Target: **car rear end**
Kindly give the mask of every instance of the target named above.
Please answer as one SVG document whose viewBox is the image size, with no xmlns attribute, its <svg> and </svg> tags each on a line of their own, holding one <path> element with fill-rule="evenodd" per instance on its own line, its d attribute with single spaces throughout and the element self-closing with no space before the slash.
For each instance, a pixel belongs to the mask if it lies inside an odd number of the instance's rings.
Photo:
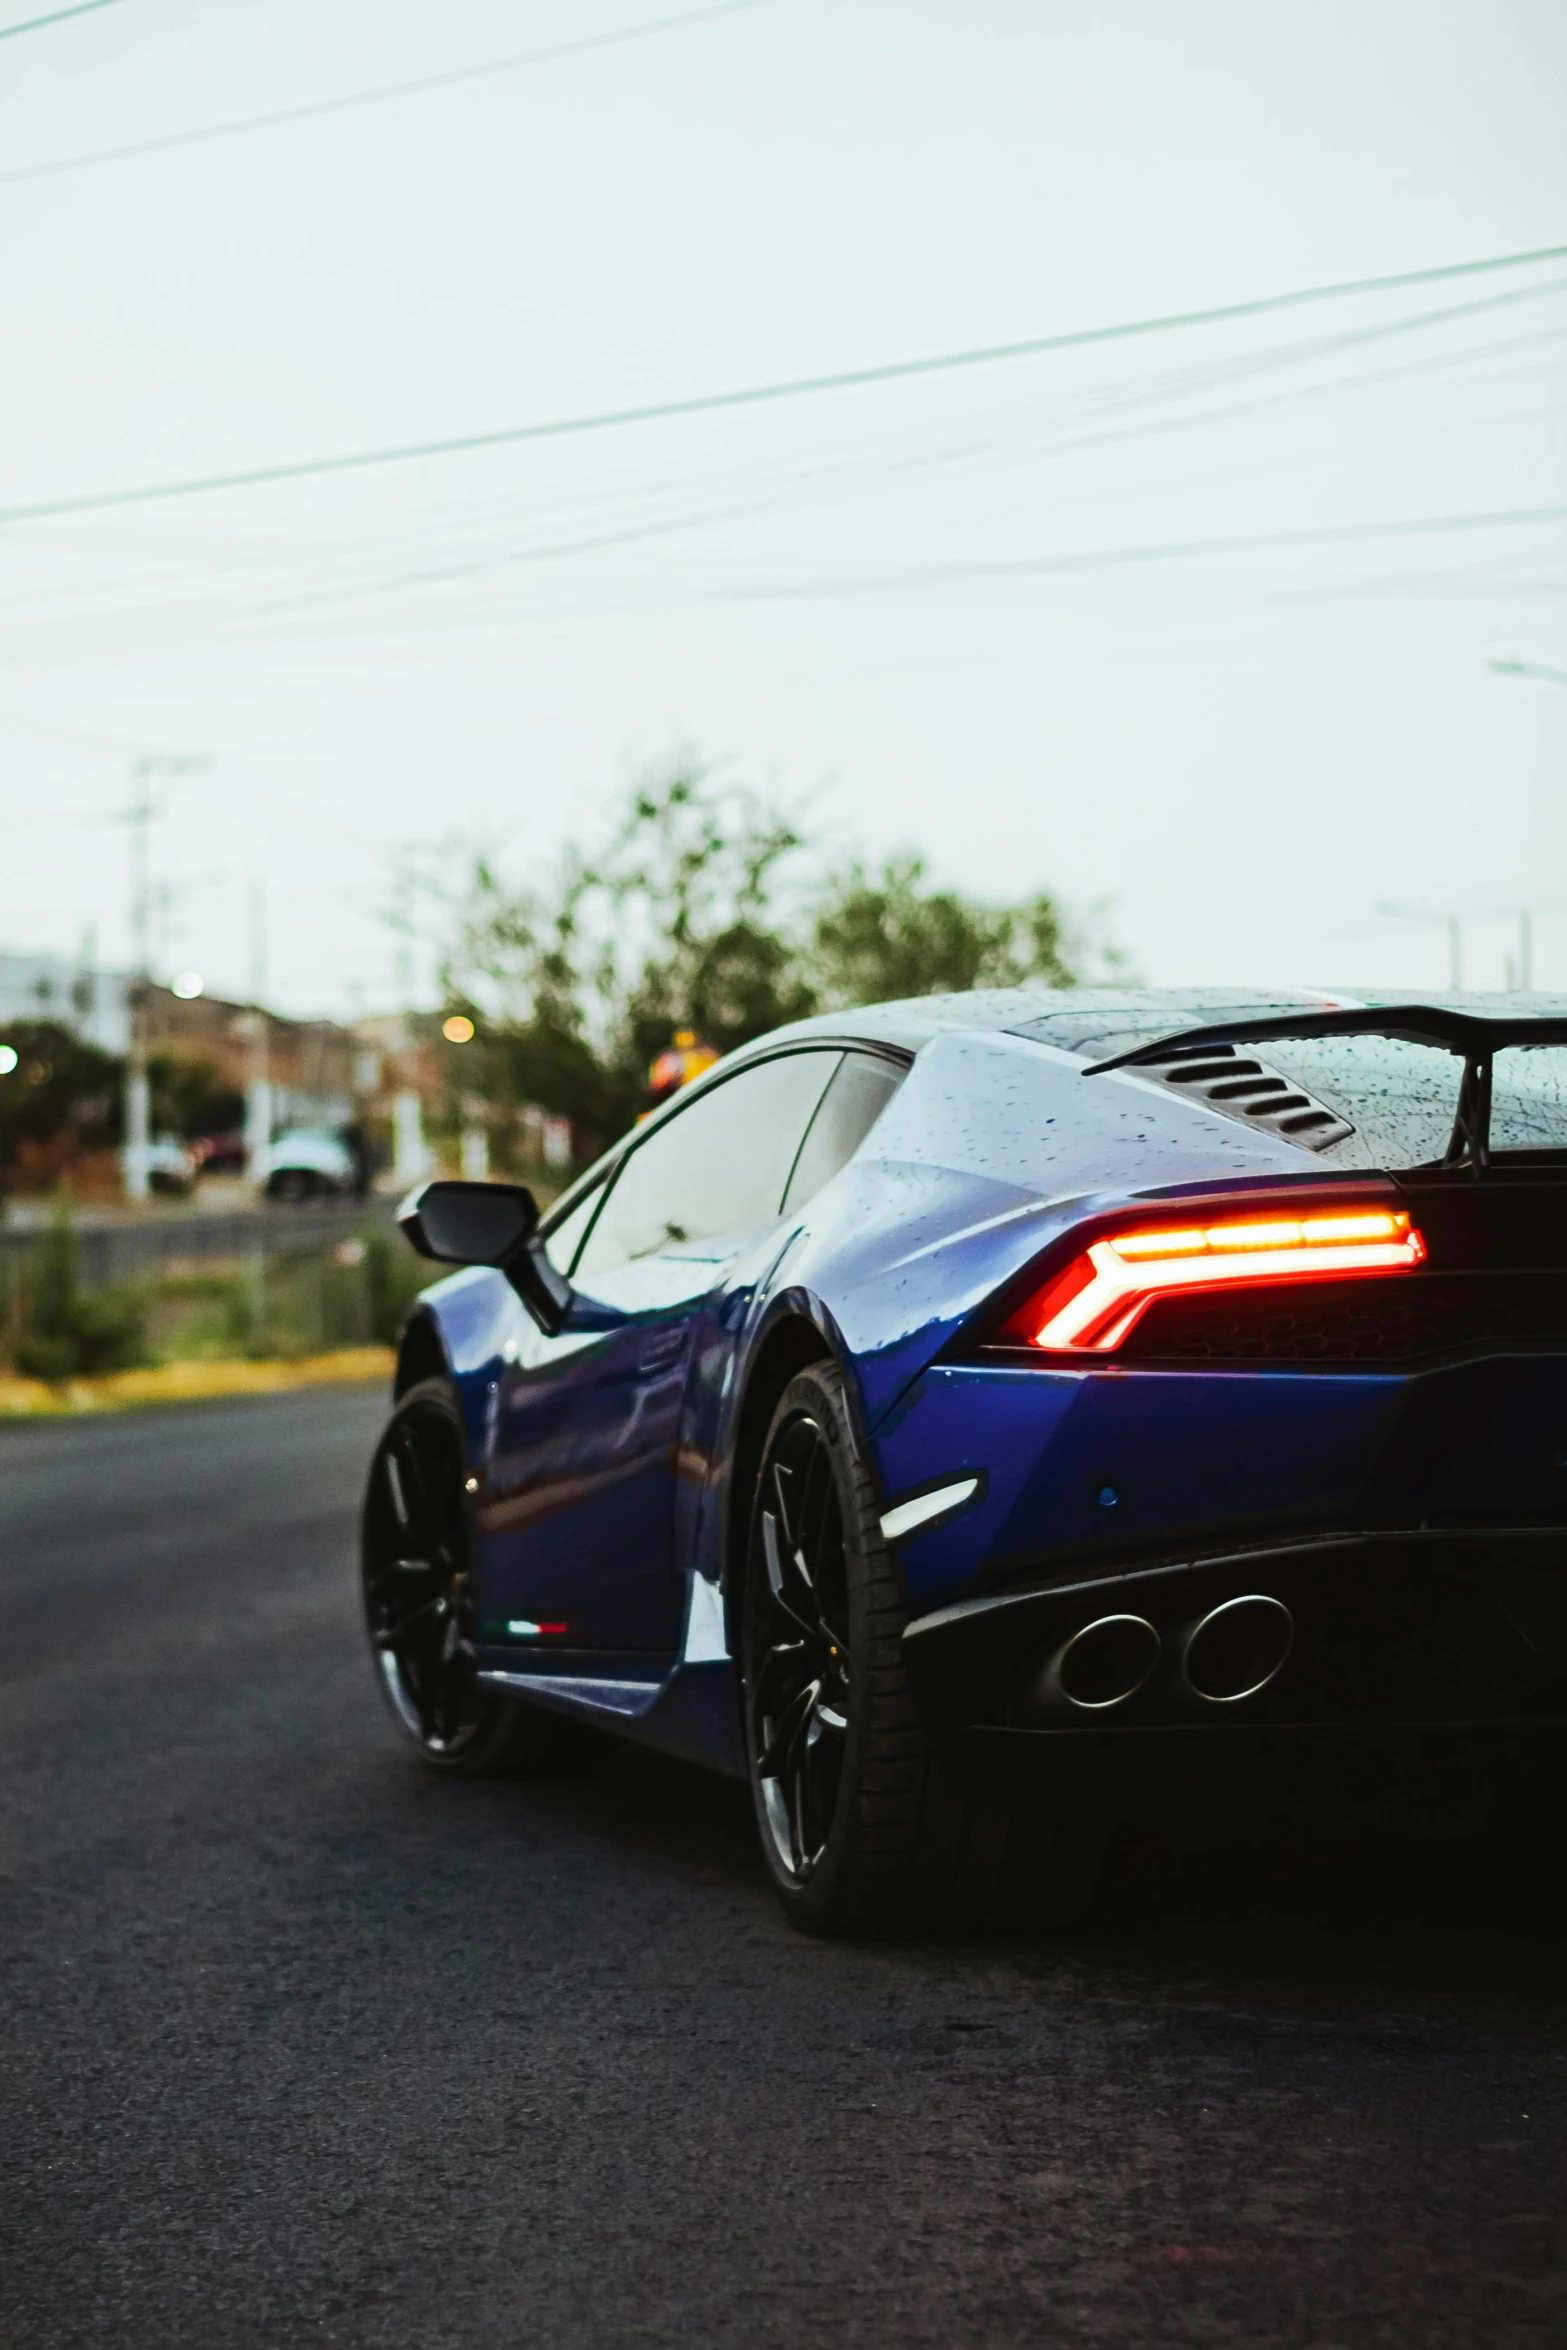
<svg viewBox="0 0 1567 2350">
<path fill-rule="evenodd" d="M 985 1769 L 1081 1768 L 1148 1807 L 1247 1806 L 1288 1771 L 1386 1793 L 1370 1757 L 1393 1757 L 1426 1793 L 1455 1751 L 1526 1756 L 1554 1749 L 1567 1721 L 1567 1135 L 1557 1111 L 1559 1069 L 1528 1066 L 1529 1115 L 1499 1129 L 1487 1054 L 1485 1115 L 1466 1132 L 1460 1113 L 1477 1064 L 1446 1047 L 1443 1155 L 1397 1172 L 1364 1161 L 1408 1138 L 1409 1101 L 1367 1103 L 1341 1082 L 1332 1097 L 1349 1151 L 1320 1151 L 1298 1181 L 1196 1184 L 1095 1206 L 974 1314 L 879 1443 L 888 1492 L 915 1490 L 932 1461 L 958 1462 L 975 1480 L 963 1506 L 903 1547 L 911 1615 L 905 1650 L 925 1726 Z"/>
</svg>

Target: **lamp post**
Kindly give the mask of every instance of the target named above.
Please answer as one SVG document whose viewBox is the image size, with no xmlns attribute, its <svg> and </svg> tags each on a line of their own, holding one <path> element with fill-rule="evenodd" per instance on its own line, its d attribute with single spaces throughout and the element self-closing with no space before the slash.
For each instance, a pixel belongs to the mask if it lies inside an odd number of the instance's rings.
<svg viewBox="0 0 1567 2350">
<path fill-rule="evenodd" d="M 1511 657 L 1492 659 L 1487 666 L 1496 674 L 1567 686 L 1567 669 L 1553 664 L 1533 662 Z M 1532 949 L 1531 910 L 1526 908 L 1520 912 L 1520 985 L 1526 989 L 1532 985 Z"/>
</svg>

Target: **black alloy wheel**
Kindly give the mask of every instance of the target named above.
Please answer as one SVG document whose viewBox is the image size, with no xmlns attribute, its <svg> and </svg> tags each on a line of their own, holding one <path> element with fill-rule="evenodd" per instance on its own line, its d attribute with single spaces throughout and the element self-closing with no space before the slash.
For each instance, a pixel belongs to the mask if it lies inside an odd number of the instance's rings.
<svg viewBox="0 0 1567 2350">
<path fill-rule="evenodd" d="M 506 1771 L 547 1774 L 594 1765 L 614 1748 L 602 1733 L 524 1706 L 478 1681 L 475 1637 L 475 1550 L 466 1428 L 456 1395 L 447 1379 L 431 1378 L 411 1388 L 395 1406 L 373 1457 L 363 1514 L 362 1589 L 367 1629 L 378 1678 L 392 1713 L 429 1768 L 450 1774 L 479 1775 Z"/>
<path fill-rule="evenodd" d="M 444 1382 L 428 1381 L 411 1391 L 394 1411 L 373 1462 L 364 1512 L 363 1581 L 367 1626 L 381 1682 L 395 1716 L 430 1761 L 451 1768 L 476 1741 L 487 1707 L 476 1677 L 472 1614 L 472 1540 L 468 1520 L 466 1448 L 459 1414 Z"/>
<path fill-rule="evenodd" d="M 777 1427 L 769 1447 L 757 1507 L 756 1530 L 762 1572 L 754 1589 L 753 1670 L 749 1724 L 752 1766 L 765 1831 L 771 1838 L 778 1865 L 799 1883 L 811 1876 L 825 1850 L 842 1790 L 852 1673 L 843 1521 L 828 1439 L 819 1419 L 802 1408 Z"/>
<path fill-rule="evenodd" d="M 974 1784 L 928 1743 L 914 1705 L 901 1647 L 908 1607 L 899 1559 L 880 1532 L 881 1503 L 840 1367 L 825 1360 L 791 1380 L 775 1408 L 753 1492 L 739 1635 L 747 1759 L 764 1858 L 786 1912 L 807 1931 L 843 1934 L 903 1934 L 1068 1922 L 1089 1906 L 1103 1840 L 1099 1824 Z"/>
</svg>

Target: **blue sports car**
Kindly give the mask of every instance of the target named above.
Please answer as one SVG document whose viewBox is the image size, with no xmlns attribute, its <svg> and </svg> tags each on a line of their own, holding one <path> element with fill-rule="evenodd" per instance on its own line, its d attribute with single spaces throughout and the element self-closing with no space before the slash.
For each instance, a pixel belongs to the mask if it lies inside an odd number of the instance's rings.
<svg viewBox="0 0 1567 2350">
<path fill-rule="evenodd" d="M 1300 994 L 1007 990 L 903 1002 L 794 1024 L 724 1059 L 603 1156 L 542 1220 L 522 1188 L 432 1181 L 400 1211 L 415 1249 L 461 1268 L 423 1294 L 408 1325 L 363 1514 L 363 1603 L 384 1694 L 429 1766 L 449 1773 L 556 1767 L 606 1739 L 640 1741 L 749 1780 L 766 1861 L 787 1912 L 815 1931 L 893 1931 L 1045 1916 L 1077 1899 L 1110 1822 L 1220 1819 L 1281 1784 L 1431 1791 L 1453 1747 L 1532 1753 L 1567 1723 L 1567 1004 L 1521 996 L 1396 1003 Z"/>
</svg>

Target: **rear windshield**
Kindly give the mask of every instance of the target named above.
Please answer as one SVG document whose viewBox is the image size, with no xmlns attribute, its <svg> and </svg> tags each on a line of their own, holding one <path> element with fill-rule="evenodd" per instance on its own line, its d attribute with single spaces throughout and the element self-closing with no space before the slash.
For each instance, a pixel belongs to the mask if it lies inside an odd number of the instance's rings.
<svg viewBox="0 0 1567 2350">
<path fill-rule="evenodd" d="M 1323 1158 L 1341 1166 L 1413 1167 L 1443 1159 L 1452 1136 L 1464 1063 L 1462 1055 L 1437 1046 L 1366 1035 L 1268 1041 L 1254 1048 L 1262 1059 L 1353 1125 L 1355 1132 L 1323 1151 Z M 1567 1046 L 1529 1045 L 1500 1048 L 1494 1059 L 1490 1143 L 1492 1150 L 1567 1150 Z"/>
<path fill-rule="evenodd" d="M 1567 1148 L 1567 1047 L 1555 1044 L 1505 1047 L 1494 1056 L 1490 1141 L 1492 1150 L 1556 1150 Z"/>
</svg>

